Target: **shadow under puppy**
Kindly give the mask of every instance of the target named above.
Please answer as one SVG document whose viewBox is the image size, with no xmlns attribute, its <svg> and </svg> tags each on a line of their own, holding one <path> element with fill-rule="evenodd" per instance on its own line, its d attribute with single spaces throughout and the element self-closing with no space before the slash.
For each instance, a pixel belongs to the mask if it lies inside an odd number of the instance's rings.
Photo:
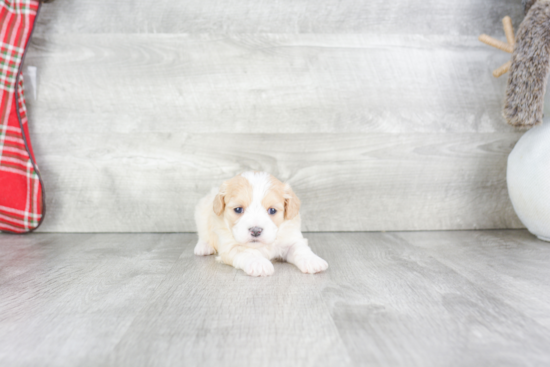
<svg viewBox="0 0 550 367">
<path fill-rule="evenodd" d="M 317 273 L 328 269 L 327 262 L 312 252 L 301 232 L 300 201 L 290 187 L 269 174 L 264 172 L 245 172 L 223 183 L 219 189 L 214 189 L 197 204 L 195 215 L 199 240 L 194 250 L 195 254 L 201 256 L 217 253 L 216 260 L 242 270 L 247 274 L 253 276 L 268 276 L 274 274 L 274 267 L 270 259 L 281 259 L 295 265 L 304 273 Z"/>
</svg>

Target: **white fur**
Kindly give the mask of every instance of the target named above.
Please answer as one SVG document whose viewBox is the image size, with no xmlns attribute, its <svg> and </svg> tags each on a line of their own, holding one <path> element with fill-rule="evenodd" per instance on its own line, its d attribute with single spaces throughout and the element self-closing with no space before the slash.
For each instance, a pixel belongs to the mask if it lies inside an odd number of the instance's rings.
<svg viewBox="0 0 550 367">
<path fill-rule="evenodd" d="M 262 205 L 262 200 L 271 187 L 271 183 L 269 174 L 262 172 L 255 173 L 253 172 L 244 172 L 241 176 L 245 177 L 250 183 L 253 188 L 252 202 L 232 230 L 233 236 L 238 243 L 246 243 L 255 240 L 265 244 L 273 243 L 277 237 L 278 228 L 270 218 L 268 213 Z M 263 229 L 261 236 L 257 238 L 253 238 L 249 230 L 251 227 L 259 227 Z"/>
<path fill-rule="evenodd" d="M 274 274 L 274 267 L 270 260 L 275 259 L 284 260 L 295 265 L 304 273 L 317 273 L 328 269 L 328 263 L 313 253 L 301 231 L 301 219 L 299 214 L 291 220 L 285 220 L 278 228 L 262 205 L 262 200 L 271 187 L 270 175 L 266 173 L 246 172 L 241 175 L 249 181 L 253 189 L 252 203 L 231 230 L 223 215 L 217 216 L 213 210 L 213 203 L 218 190 L 214 189 L 198 203 L 195 213 L 199 239 L 194 251 L 195 255 L 208 255 L 218 252 L 217 260 L 229 264 L 251 276 L 268 276 Z M 259 242 L 250 242 L 251 238 L 249 228 L 256 226 L 263 228 L 262 235 L 258 238 Z"/>
</svg>

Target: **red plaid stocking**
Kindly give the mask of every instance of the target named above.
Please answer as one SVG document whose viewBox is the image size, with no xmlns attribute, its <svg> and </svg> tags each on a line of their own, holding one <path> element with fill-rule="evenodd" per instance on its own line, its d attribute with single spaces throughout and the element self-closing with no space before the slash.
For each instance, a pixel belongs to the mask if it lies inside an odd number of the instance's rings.
<svg viewBox="0 0 550 367">
<path fill-rule="evenodd" d="M 0 230 L 15 233 L 24 233 L 36 229 L 42 221 L 44 213 L 44 207 L 43 187 L 35 161 L 31 145 L 27 123 L 27 116 L 23 91 L 22 64 L 24 55 L 40 5 L 38 0 L 0 0 L 0 158 Z"/>
</svg>

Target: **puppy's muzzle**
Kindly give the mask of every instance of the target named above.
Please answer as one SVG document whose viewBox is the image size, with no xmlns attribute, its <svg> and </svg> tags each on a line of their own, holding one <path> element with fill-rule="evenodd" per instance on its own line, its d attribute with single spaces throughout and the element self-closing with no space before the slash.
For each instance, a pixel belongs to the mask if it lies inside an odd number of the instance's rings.
<svg viewBox="0 0 550 367">
<path fill-rule="evenodd" d="M 251 227 L 253 228 L 249 228 L 249 230 L 251 234 L 252 237 L 259 237 L 261 234 L 263 230 L 263 228 L 257 227 Z"/>
</svg>

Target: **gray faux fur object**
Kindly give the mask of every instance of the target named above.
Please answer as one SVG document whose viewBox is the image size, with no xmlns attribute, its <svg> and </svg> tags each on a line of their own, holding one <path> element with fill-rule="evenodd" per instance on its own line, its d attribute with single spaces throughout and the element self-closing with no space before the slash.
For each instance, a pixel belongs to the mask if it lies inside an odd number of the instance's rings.
<svg viewBox="0 0 550 367">
<path fill-rule="evenodd" d="M 509 124 L 518 127 L 528 128 L 542 123 L 544 102 L 547 79 L 550 69 L 550 0 L 538 0 L 531 8 L 524 20 L 519 27 L 516 38 L 516 44 L 512 58 L 507 87 L 503 114 Z"/>
<path fill-rule="evenodd" d="M 524 8 L 524 14 L 528 14 L 527 13 L 531 7 L 537 0 L 522 0 L 523 10 Z"/>
</svg>

